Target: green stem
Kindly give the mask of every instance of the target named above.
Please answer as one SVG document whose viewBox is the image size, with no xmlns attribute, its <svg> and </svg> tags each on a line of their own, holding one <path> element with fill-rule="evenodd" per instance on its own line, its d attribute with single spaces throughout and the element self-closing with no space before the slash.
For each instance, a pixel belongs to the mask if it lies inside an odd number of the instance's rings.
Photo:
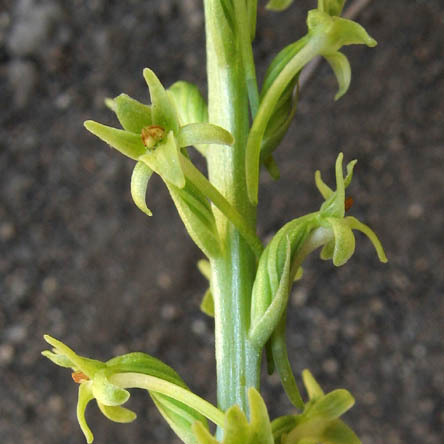
<svg viewBox="0 0 444 444">
<path fill-rule="evenodd" d="M 110 382 L 122 388 L 138 388 L 165 395 L 179 401 L 192 408 L 207 418 L 220 427 L 224 426 L 224 413 L 210 403 L 196 395 L 192 392 L 162 379 L 139 373 L 118 373 L 113 375 L 109 378 Z"/>
<path fill-rule="evenodd" d="M 252 251 L 237 228 L 232 224 L 223 213 L 215 209 L 214 211 L 219 234 L 224 247 L 224 255 L 211 260 L 212 277 L 211 286 L 215 307 L 215 331 L 218 407 L 224 411 L 235 404 L 239 405 L 244 411 L 248 412 L 247 390 L 250 386 L 259 389 L 260 353 L 249 343 L 248 334 L 250 315 L 251 294 L 256 268 L 256 259 Z M 242 56 L 236 43 L 238 37 L 232 27 L 220 0 L 204 0 L 206 21 L 209 121 L 226 129 L 235 137 L 235 143 L 231 149 L 220 149 L 208 150 L 208 163 L 209 179 L 235 210 L 240 213 L 252 232 L 256 231 L 256 211 L 248 199 L 245 174 L 245 149 L 249 126 L 248 96 L 245 86 L 245 74 L 242 61 Z"/>
</svg>

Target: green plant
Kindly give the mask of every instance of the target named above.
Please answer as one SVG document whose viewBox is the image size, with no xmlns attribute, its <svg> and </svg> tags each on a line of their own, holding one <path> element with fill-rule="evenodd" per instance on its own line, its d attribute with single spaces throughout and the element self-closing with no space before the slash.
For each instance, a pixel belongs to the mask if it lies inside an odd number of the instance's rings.
<svg viewBox="0 0 444 444">
<path fill-rule="evenodd" d="M 84 123 L 88 130 L 136 162 L 131 180 L 131 191 L 134 202 L 145 214 L 152 216 L 145 201 L 149 180 L 154 171 L 163 179 L 190 236 L 207 258 L 197 264 L 210 283 L 200 308 L 215 319 L 218 407 L 213 406 L 190 391 L 182 379 L 171 367 L 144 353 L 132 353 L 101 362 L 79 356 L 64 344 L 48 336 L 44 339 L 55 348 L 42 353 L 58 365 L 73 369 L 73 379 L 79 383 L 78 420 L 88 442 L 94 439 L 84 417 L 85 406 L 94 398 L 105 416 L 116 422 L 131 422 L 136 415 L 122 406 L 129 398 L 128 388 L 146 388 L 161 413 L 178 436 L 187 444 L 238 444 L 259 443 L 306 444 L 322 442 L 338 444 L 359 443 L 359 438 L 338 418 L 355 403 L 349 392 L 341 389 L 325 394 L 307 369 L 302 375 L 309 399 L 303 401 L 287 356 L 285 337 L 287 302 L 292 283 L 301 276 L 301 265 L 308 254 L 322 246 L 321 257 L 340 267 L 352 256 L 355 248 L 354 229 L 363 232 L 371 240 L 381 261 L 387 260 L 381 245 L 373 231 L 353 217 L 346 216 L 346 189 L 351 181 L 356 160 L 348 163 L 344 179 L 342 152 L 338 155 L 335 167 L 336 189 L 331 189 L 316 171 L 315 183 L 325 201 L 318 211 L 290 221 L 280 229 L 265 248 L 256 235 L 256 212 L 260 166 L 264 165 L 273 177 L 280 175 L 272 156 L 287 130 L 296 111 L 298 77 L 303 67 L 317 55 L 323 56 L 331 66 L 339 84 L 336 100 L 347 91 L 351 77 L 349 61 L 339 50 L 343 45 L 360 44 L 371 46 L 377 44 L 358 23 L 340 17 L 345 0 L 319 0 L 317 8 L 308 12 L 306 35 L 280 51 L 271 63 L 259 93 L 252 51 L 252 41 L 255 35 L 257 0 L 204 0 L 206 24 L 208 69 L 208 106 L 196 86 L 186 82 L 177 82 L 166 90 L 152 71 L 146 68 L 143 73 L 151 95 L 151 105 L 145 105 L 123 94 L 106 103 L 115 113 L 123 129 L 116 129 L 91 121 Z M 278 418 L 271 422 L 259 392 L 261 359 L 265 349 L 270 372 L 277 370 L 287 395 L 299 413 Z M 188 154 L 189 146 L 194 146 L 207 160 L 208 178 L 195 167 Z M 268 9 L 283 10 L 291 4 L 292 0 L 269 0 Z M 209 431 L 207 419 L 219 426 L 214 438 Z"/>
</svg>

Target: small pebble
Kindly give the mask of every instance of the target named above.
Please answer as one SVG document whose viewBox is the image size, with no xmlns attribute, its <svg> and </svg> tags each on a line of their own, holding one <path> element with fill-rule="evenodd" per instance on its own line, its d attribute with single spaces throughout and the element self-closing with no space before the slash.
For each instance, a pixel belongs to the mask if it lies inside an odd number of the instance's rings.
<svg viewBox="0 0 444 444">
<path fill-rule="evenodd" d="M 165 304 L 161 309 L 161 315 L 164 320 L 169 321 L 173 320 L 173 319 L 177 318 L 178 312 L 177 308 L 175 305 L 169 304 Z"/>
<path fill-rule="evenodd" d="M 167 290 L 171 287 L 172 283 L 172 279 L 170 275 L 168 273 L 164 272 L 163 272 L 158 275 L 157 282 L 160 288 Z"/>
<path fill-rule="evenodd" d="M 58 282 L 57 281 L 54 277 L 50 276 L 48 276 L 43 280 L 42 285 L 43 292 L 46 294 L 53 294 L 56 290 L 58 286 Z"/>
<path fill-rule="evenodd" d="M 338 370 L 339 365 L 338 364 L 337 360 L 336 360 L 333 358 L 329 358 L 322 363 L 322 367 L 325 372 L 329 374 L 335 374 Z"/>
<path fill-rule="evenodd" d="M 308 292 L 306 288 L 302 287 L 299 287 L 293 292 L 291 300 L 293 306 L 298 307 L 305 305 L 308 296 Z"/>
<path fill-rule="evenodd" d="M 13 360 L 14 354 L 14 347 L 10 344 L 1 344 L 0 347 L 0 366 L 4 366 L 9 364 Z"/>
<path fill-rule="evenodd" d="M 423 215 L 424 211 L 424 209 L 422 205 L 418 203 L 412 203 L 409 207 L 407 212 L 409 217 L 413 219 L 417 219 L 421 217 Z"/>
<path fill-rule="evenodd" d="M 204 321 L 200 319 L 199 319 L 192 322 L 191 327 L 192 331 L 197 335 L 201 336 L 204 335 L 207 331 L 206 325 Z"/>
<path fill-rule="evenodd" d="M 4 241 L 8 241 L 14 237 L 16 232 L 15 227 L 12 223 L 8 222 L 5 222 L 0 225 L 0 239 Z"/>
</svg>

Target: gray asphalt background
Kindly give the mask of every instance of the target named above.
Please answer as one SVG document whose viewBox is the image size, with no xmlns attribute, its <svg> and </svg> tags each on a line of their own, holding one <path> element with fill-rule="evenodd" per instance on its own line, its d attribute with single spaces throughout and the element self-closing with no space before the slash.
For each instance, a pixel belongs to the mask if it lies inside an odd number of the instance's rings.
<svg viewBox="0 0 444 444">
<path fill-rule="evenodd" d="M 201 256 L 184 231 L 160 179 L 150 183 L 149 202 L 154 214 L 149 220 L 132 203 L 128 189 L 132 162 L 113 152 L 84 130 L 81 123 L 88 118 L 111 124 L 115 120 L 102 101 L 123 91 L 143 101 L 148 97 L 141 70 L 149 65 L 167 86 L 181 78 L 205 86 L 205 60 L 202 10 L 199 0 L 106 1 L 100 0 L 0 0 L 0 442 L 4 444 L 84 443 L 75 419 L 76 387 L 67 371 L 54 366 L 40 356 L 45 331 L 67 342 L 80 353 L 102 359 L 135 350 L 151 353 L 174 367 L 197 393 L 213 401 L 215 390 L 212 321 L 199 312 L 198 306 L 206 284 L 194 265 Z M 354 393 L 357 404 L 346 418 L 366 444 L 439 444 L 443 442 L 444 404 L 443 315 L 444 133 L 444 6 L 441 0 L 372 1 L 358 19 L 379 42 L 378 48 L 351 47 L 345 50 L 354 69 L 350 92 L 336 104 L 332 99 L 336 89 L 334 76 L 324 63 L 303 92 L 295 123 L 276 156 L 283 178 L 274 184 L 264 173 L 259 216 L 259 234 L 266 239 L 287 220 L 317 209 L 322 201 L 314 186 L 313 173 L 318 167 L 332 184 L 334 159 L 342 149 L 347 160 L 357 157 L 359 161 L 350 191 L 356 203 L 350 213 L 371 225 L 381 237 L 391 262 L 380 265 L 368 240 L 357 234 L 357 253 L 345 267 L 337 269 L 313 256 L 305 266 L 305 276 L 292 293 L 289 321 L 289 350 L 296 372 L 309 367 L 327 391 L 342 386 Z M 133 425 L 116 425 L 104 419 L 93 405 L 87 415 L 98 443 L 177 443 L 144 393 L 134 393 L 130 404 L 140 415 Z M 261 1 L 255 50 L 260 77 L 276 51 L 305 33 L 304 14 L 316 2 L 299 0 L 284 14 L 267 13 Z M 290 410 L 277 378 L 264 379 L 264 392 L 272 417 Z"/>
</svg>

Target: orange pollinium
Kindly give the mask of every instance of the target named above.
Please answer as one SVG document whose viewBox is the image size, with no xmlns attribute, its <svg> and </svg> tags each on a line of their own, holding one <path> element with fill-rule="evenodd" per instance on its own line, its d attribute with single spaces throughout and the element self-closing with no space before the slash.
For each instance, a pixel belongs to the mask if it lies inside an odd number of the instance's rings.
<svg viewBox="0 0 444 444">
<path fill-rule="evenodd" d="M 86 376 L 83 372 L 79 371 L 77 371 L 72 373 L 72 378 L 74 381 L 75 382 L 79 384 L 85 382 L 89 380 L 88 376 Z"/>
<path fill-rule="evenodd" d="M 151 125 L 143 128 L 141 132 L 141 136 L 143 144 L 149 149 L 155 148 L 155 145 L 162 140 L 165 134 L 165 129 L 160 126 L 156 125 Z"/>
<path fill-rule="evenodd" d="M 352 197 L 346 197 L 345 202 L 345 211 L 349 211 L 351 207 L 352 207 L 354 202 Z"/>
</svg>

